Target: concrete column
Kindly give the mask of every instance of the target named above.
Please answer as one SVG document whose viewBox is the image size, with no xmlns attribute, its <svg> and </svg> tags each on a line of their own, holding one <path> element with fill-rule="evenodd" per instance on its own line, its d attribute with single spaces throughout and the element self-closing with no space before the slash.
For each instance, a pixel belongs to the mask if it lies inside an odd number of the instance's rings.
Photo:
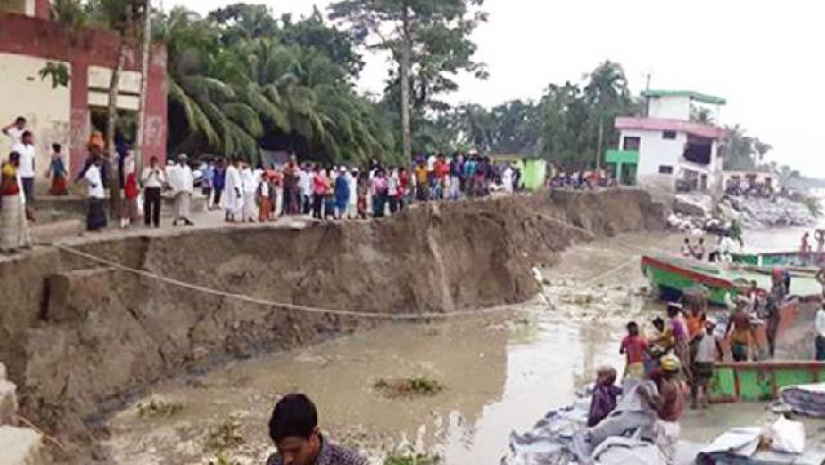
<svg viewBox="0 0 825 465">
<path fill-rule="evenodd" d="M 34 16 L 40 19 L 49 20 L 51 19 L 51 14 L 50 10 L 51 8 L 50 4 L 50 0 L 34 0 L 35 4 L 34 12 Z"/>
</svg>

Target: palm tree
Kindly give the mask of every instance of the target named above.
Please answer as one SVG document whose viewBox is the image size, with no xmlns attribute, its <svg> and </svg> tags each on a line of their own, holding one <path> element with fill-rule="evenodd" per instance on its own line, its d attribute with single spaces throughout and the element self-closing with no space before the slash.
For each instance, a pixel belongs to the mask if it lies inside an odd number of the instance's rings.
<svg viewBox="0 0 825 465">
<path fill-rule="evenodd" d="M 195 13 L 182 8 L 175 8 L 159 24 L 155 31 L 156 36 L 166 43 L 169 57 L 168 72 L 169 100 L 171 105 L 178 109 L 184 117 L 188 135 L 177 143 L 177 148 L 196 147 L 201 139 L 209 148 L 226 157 L 241 155 L 251 160 L 256 160 L 259 154 L 257 139 L 264 131 L 257 113 L 254 108 L 238 99 L 237 89 L 227 82 L 238 69 L 237 56 L 221 47 L 218 41 L 218 34 L 214 27 Z"/>
<path fill-rule="evenodd" d="M 588 75 L 588 82 L 584 89 L 584 98 L 595 110 L 598 128 L 598 138 L 596 158 L 596 167 L 600 169 L 601 161 L 601 155 L 604 143 L 604 128 L 605 120 L 610 120 L 626 108 L 631 99 L 627 81 L 622 65 L 607 60 Z"/>
</svg>

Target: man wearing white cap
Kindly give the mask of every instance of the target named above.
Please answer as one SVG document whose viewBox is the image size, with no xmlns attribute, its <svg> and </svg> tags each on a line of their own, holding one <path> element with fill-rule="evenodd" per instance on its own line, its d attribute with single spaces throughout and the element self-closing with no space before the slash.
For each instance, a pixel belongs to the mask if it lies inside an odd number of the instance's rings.
<svg viewBox="0 0 825 465">
<path fill-rule="evenodd" d="M 183 221 L 186 226 L 192 226 L 194 223 L 189 219 L 191 207 L 191 199 L 194 189 L 194 177 L 191 169 L 187 164 L 188 158 L 185 154 L 181 154 L 177 159 L 177 164 L 167 169 L 168 183 L 172 190 L 175 197 L 175 205 L 173 226 L 177 226 L 179 221 Z"/>
</svg>

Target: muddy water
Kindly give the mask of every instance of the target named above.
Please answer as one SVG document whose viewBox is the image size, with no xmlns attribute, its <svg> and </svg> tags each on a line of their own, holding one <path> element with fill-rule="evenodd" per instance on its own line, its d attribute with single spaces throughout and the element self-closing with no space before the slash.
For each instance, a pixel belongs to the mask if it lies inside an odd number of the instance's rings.
<svg viewBox="0 0 825 465">
<path fill-rule="evenodd" d="M 590 382 L 598 365 L 623 366 L 617 349 L 626 320 L 647 319 L 662 308 L 647 301 L 637 259 L 640 248 L 649 247 L 676 250 L 680 238 L 634 235 L 573 248 L 563 255 L 561 265 L 543 273 L 546 284 L 543 294 L 517 314 L 495 317 L 481 317 L 430 325 L 393 325 L 300 350 L 231 364 L 208 374 L 180 379 L 156 387 L 141 403 L 153 400 L 182 405 L 182 412 L 170 417 L 141 417 L 136 403 L 110 421 L 111 439 L 106 445 L 115 463 L 167 464 L 206 463 L 216 456 L 210 435 L 228 421 L 234 422 L 243 444 L 231 449 L 231 457 L 241 463 L 263 463 L 271 448 L 265 431 L 272 404 L 283 394 L 296 391 L 305 392 L 319 404 L 322 427 L 335 441 L 358 448 L 373 457 L 376 464 L 389 452 L 412 450 L 440 455 L 446 464 L 495 464 L 506 451 L 509 432 L 527 430 L 548 410 L 571 403 L 576 391 Z M 709 411 L 690 415 L 685 421 L 686 437 L 698 441 L 708 440 L 733 424 L 749 426 L 765 416 L 762 405 L 732 410 L 720 416 Z M 378 380 L 425 376 L 447 387 L 436 396 L 391 400 L 373 387 Z"/>
</svg>

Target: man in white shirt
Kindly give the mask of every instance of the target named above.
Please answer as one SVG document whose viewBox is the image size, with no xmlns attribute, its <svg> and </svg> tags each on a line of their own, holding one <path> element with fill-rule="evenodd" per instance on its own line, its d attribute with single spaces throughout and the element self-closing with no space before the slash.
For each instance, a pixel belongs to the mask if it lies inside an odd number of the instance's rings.
<svg viewBox="0 0 825 465">
<path fill-rule="evenodd" d="M 179 221 L 183 221 L 186 226 L 192 226 L 194 223 L 189 219 L 190 213 L 191 199 L 194 189 L 194 179 L 192 171 L 188 164 L 188 158 L 185 154 L 181 154 L 178 158 L 178 163 L 167 170 L 168 182 L 172 190 L 175 197 L 175 208 L 173 226 L 177 226 Z"/>
<path fill-rule="evenodd" d="M 8 136 L 12 139 L 12 145 L 20 144 L 22 142 L 22 138 L 23 134 L 26 130 L 27 122 L 26 118 L 20 116 L 12 123 L 2 128 L 2 133 Z"/>
<path fill-rule="evenodd" d="M 20 142 L 15 144 L 12 148 L 12 152 L 17 152 L 20 156 L 20 166 L 18 171 L 25 194 L 26 198 L 29 202 L 33 201 L 35 197 L 34 193 L 35 167 L 36 150 L 34 145 L 33 136 L 31 132 L 27 130 L 22 132 Z"/>
<path fill-rule="evenodd" d="M 153 156 L 150 160 L 150 166 L 145 168 L 142 173 L 141 180 L 144 189 L 143 193 L 144 199 L 144 223 L 146 227 L 154 226 L 156 228 L 160 228 L 160 214 L 162 189 L 167 180 L 163 169 L 160 165 L 157 157 Z"/>
<path fill-rule="evenodd" d="M 816 361 L 825 361 L 825 305 L 817 311 L 815 323 L 816 337 L 815 342 L 816 356 Z"/>
<path fill-rule="evenodd" d="M 94 232 L 105 228 L 107 224 L 107 220 L 105 210 L 105 191 L 103 186 L 102 173 L 101 171 L 102 161 L 99 157 L 95 157 L 92 163 L 87 169 L 84 175 L 84 179 L 87 185 L 87 230 Z"/>
<path fill-rule="evenodd" d="M 254 172 L 249 164 L 244 162 L 242 163 L 241 178 L 243 197 L 243 215 L 242 222 L 247 222 L 254 223 L 255 221 L 257 211 L 256 194 L 258 184 L 258 180 L 254 177 Z"/>
<path fill-rule="evenodd" d="M 225 218 L 227 222 L 235 222 L 242 213 L 244 201 L 242 177 L 239 168 L 239 161 L 233 158 L 227 168 L 226 173 L 225 195 L 222 198 L 222 205 L 226 212 Z"/>
</svg>

